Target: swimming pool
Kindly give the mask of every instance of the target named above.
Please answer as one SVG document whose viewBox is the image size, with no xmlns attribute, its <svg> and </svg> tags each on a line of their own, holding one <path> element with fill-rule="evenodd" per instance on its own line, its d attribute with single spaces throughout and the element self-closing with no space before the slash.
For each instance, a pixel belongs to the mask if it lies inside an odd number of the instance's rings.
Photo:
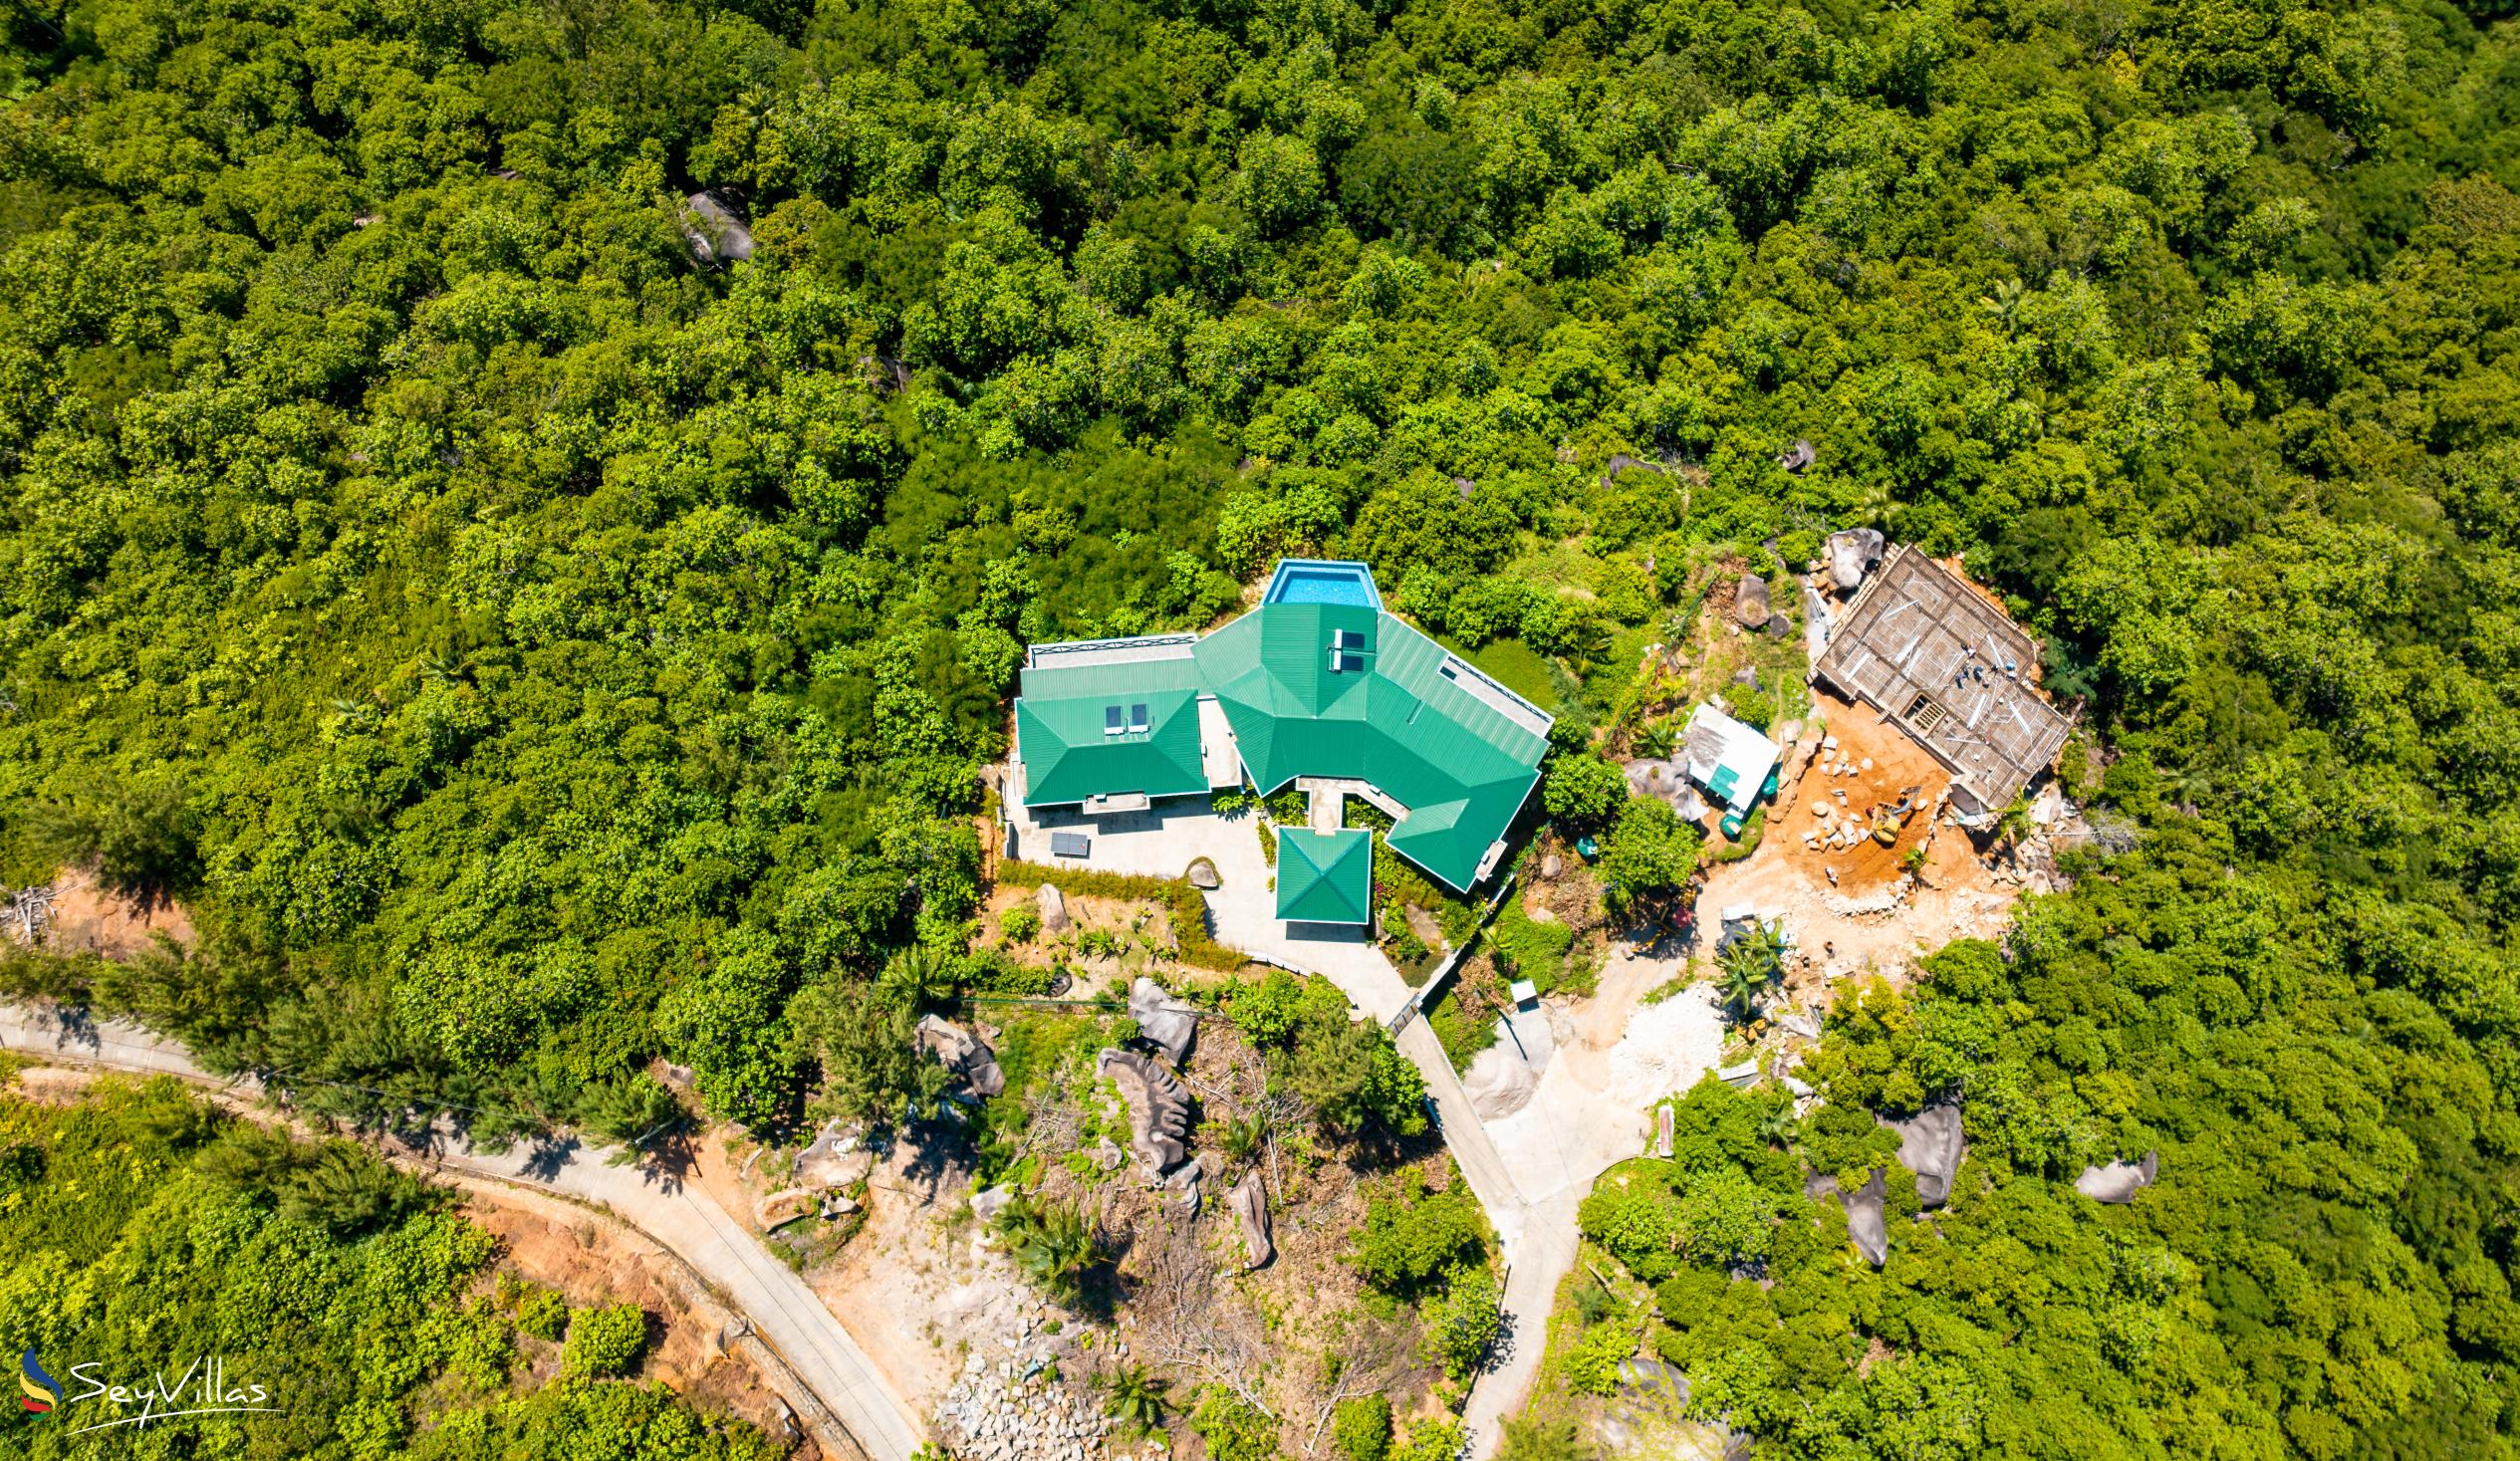
<svg viewBox="0 0 2520 1461">
<path fill-rule="evenodd" d="M 1271 604 L 1328 604 L 1379 609 L 1383 607 L 1369 569 L 1362 563 L 1286 560 L 1279 565 L 1263 602 Z"/>
</svg>

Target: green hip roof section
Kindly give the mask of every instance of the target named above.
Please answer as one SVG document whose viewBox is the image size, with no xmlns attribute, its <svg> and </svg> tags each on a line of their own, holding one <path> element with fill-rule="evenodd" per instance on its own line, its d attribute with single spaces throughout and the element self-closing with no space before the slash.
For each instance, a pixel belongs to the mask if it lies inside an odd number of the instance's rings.
<svg viewBox="0 0 2520 1461">
<path fill-rule="evenodd" d="M 1298 776 L 1353 778 L 1368 782 L 1410 810 L 1387 836 L 1392 848 L 1457 890 L 1470 886 L 1489 846 L 1502 837 L 1536 781 L 1546 739 L 1505 717 L 1441 671 L 1449 656 L 1440 646 L 1386 612 L 1332 605 L 1284 604 L 1265 607 L 1219 628 L 1200 642 L 1196 654 L 1233 730 L 1244 762 L 1259 788 L 1271 791 Z M 1341 628 L 1365 633 L 1362 669 L 1332 670 L 1329 656 L 1332 634 Z"/>
<path fill-rule="evenodd" d="M 1323 834 L 1307 829 L 1283 829 L 1279 834 L 1276 915 L 1290 921 L 1360 924 L 1371 922 L 1372 834 L 1354 828 Z"/>
<path fill-rule="evenodd" d="M 1217 697 L 1243 763 L 1262 792 L 1276 791 L 1299 776 L 1362 780 L 1408 810 L 1387 833 L 1388 846 L 1452 888 L 1466 890 L 1528 797 L 1545 753 L 1547 720 L 1389 612 L 1363 604 L 1266 603 L 1201 638 L 1186 657 L 1027 668 L 1018 708 L 1019 756 L 1027 766 L 1027 805 L 1061 805 L 1105 791 L 1168 795 L 1201 790 L 1193 712 L 1179 778 L 1157 788 L 1137 761 L 1120 753 L 1098 759 L 1100 704 L 1191 686 Z M 1055 688 L 1063 699 L 1075 690 L 1098 718 L 1071 730 L 1037 730 L 1025 721 L 1034 697 Z M 1036 753 L 1058 760 L 1048 776 L 1032 764 Z M 1067 750 L 1071 736 L 1087 744 Z"/>
<path fill-rule="evenodd" d="M 1025 771 L 1024 805 L 1040 807 L 1082 803 L 1096 796 L 1138 794 L 1154 797 L 1200 793 L 1209 788 L 1202 760 L 1197 695 L 1186 689 L 1116 690 L 1089 698 L 1019 699 L 1016 705 L 1018 754 Z M 1118 704 L 1126 713 L 1136 704 L 1147 704 L 1149 727 L 1144 733 L 1106 734 L 1107 709 Z"/>
</svg>

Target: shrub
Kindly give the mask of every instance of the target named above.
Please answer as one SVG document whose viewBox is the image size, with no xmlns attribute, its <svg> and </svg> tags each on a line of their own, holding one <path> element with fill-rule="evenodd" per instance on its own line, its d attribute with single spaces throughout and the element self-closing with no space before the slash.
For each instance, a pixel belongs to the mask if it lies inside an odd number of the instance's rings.
<svg viewBox="0 0 2520 1461">
<path fill-rule="evenodd" d="M 1527 914 L 1519 897 L 1509 898 L 1491 928 L 1490 937 L 1506 976 L 1532 979 L 1545 994 L 1554 988 L 1574 939 L 1574 931 L 1562 922 L 1540 920 Z"/>
<path fill-rule="evenodd" d="M 1543 784 L 1543 803 L 1550 815 L 1564 825 L 1578 831 L 1594 831 L 1607 823 L 1618 811 L 1628 794 L 1627 782 L 1621 770 L 1599 755 L 1588 753 L 1559 755 L 1551 764 Z"/>
<path fill-rule="evenodd" d="M 1009 943 L 1018 944 L 1030 942 L 1041 930 L 1041 916 L 1037 906 L 1030 902 L 1021 902 L 1007 909 L 1000 919 L 1001 932 Z"/>
<path fill-rule="evenodd" d="M 1605 842 L 1600 867 L 1607 906 L 1613 917 L 1623 917 L 1640 900 L 1671 892 L 1684 885 L 1694 869 L 1702 836 L 1695 827 L 1681 822 L 1672 808 L 1656 798 L 1633 798 Z"/>
<path fill-rule="evenodd" d="M 636 1305 L 622 1305 L 576 1311 L 571 1315 L 563 1354 L 563 1372 L 572 1375 L 604 1377 L 628 1373 L 646 1344 L 646 1317 Z"/>
<path fill-rule="evenodd" d="M 1204 1387 L 1189 1419 L 1190 1428 L 1204 1441 L 1211 1461 L 1274 1461 L 1278 1453 L 1276 1424 L 1263 1412 L 1224 1386 L 1211 1384 Z"/>
<path fill-rule="evenodd" d="M 1388 1293 L 1407 1294 L 1423 1288 L 1436 1276 L 1485 1257 L 1488 1233 L 1485 1217 L 1465 1183 L 1458 1182 L 1439 1192 L 1419 1187 L 1413 1198 L 1401 1191 L 1373 1198 L 1353 1253 L 1354 1263 L 1369 1282 Z"/>
<path fill-rule="evenodd" d="M 1493 1272 L 1484 1265 L 1455 1267 L 1448 1275 L 1443 1293 L 1420 1306 L 1426 1359 L 1442 1366 L 1447 1377 L 1457 1383 L 1464 1382 L 1479 1366 L 1501 1331 L 1501 1291 Z"/>
<path fill-rule="evenodd" d="M 1404 1440 L 1390 1451 L 1391 1461 L 1455 1461 L 1464 1451 L 1467 1440 L 1463 1423 L 1458 1417 L 1446 1415 L 1418 1422 L 1410 1427 Z"/>
<path fill-rule="evenodd" d="M 1569 1350 L 1564 1361 L 1566 1379 L 1569 1387 L 1584 1393 L 1607 1397 L 1617 1390 L 1621 1362 L 1631 1356 L 1637 1348 L 1635 1336 L 1620 1324 L 1605 1324 L 1589 1329 Z"/>
<path fill-rule="evenodd" d="M 1337 1407 L 1333 1424 L 1333 1443 L 1348 1461 L 1384 1461 L 1389 1450 L 1391 1434 L 1391 1414 L 1388 1400 L 1380 1394 L 1342 1400 Z"/>
<path fill-rule="evenodd" d="M 525 1296 L 518 1309 L 517 1327 L 527 1335 L 548 1341 L 559 1341 L 570 1327 L 570 1312 L 564 1296 L 550 1289 L 536 1289 Z"/>
<path fill-rule="evenodd" d="M 1337 1020 L 1306 1020 L 1293 1046 L 1271 1059 L 1271 1084 L 1302 1102 L 1327 1130 L 1353 1134 L 1375 1125 L 1405 1137 L 1426 1129 L 1424 1077 L 1396 1049 L 1389 1035 L 1376 1022 L 1347 1020 L 1343 1004 Z"/>
</svg>

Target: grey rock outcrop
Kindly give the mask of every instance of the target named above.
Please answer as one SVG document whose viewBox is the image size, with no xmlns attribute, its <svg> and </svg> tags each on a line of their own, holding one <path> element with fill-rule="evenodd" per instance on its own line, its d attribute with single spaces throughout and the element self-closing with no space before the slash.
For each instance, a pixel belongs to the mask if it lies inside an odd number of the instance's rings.
<svg viewBox="0 0 2520 1461">
<path fill-rule="evenodd" d="M 1250 1258 L 1249 1267 L 1255 1270 L 1271 1262 L 1274 1256 L 1266 1194 L 1258 1169 L 1248 1171 L 1226 1194 L 1226 1200 L 1239 1226 Z"/>
<path fill-rule="evenodd" d="M 992 1223 L 1016 1195 L 1016 1189 L 1012 1185 L 1002 1184 L 975 1192 L 970 1199 L 970 1208 L 975 1218 L 984 1223 Z"/>
<path fill-rule="evenodd" d="M 1114 1080 L 1131 1111 L 1133 1151 L 1151 1176 L 1158 1176 L 1186 1159 L 1190 1116 L 1190 1098 L 1187 1090 L 1169 1073 L 1143 1054 L 1105 1048 L 1098 1056 L 1098 1074 Z"/>
<path fill-rule="evenodd" d="M 1839 1194 L 1847 1213 L 1849 1236 L 1863 1256 L 1877 1268 L 1885 1266 L 1888 1249 L 1885 1204 L 1887 1190 L 1885 1172 L 1876 1169 L 1863 1188 L 1852 1194 Z"/>
<path fill-rule="evenodd" d="M 1614 455 L 1608 462 L 1601 481 L 1604 488 L 1612 486 L 1623 471 L 1638 469 L 1658 474 L 1663 470 L 1660 466 L 1623 453 Z"/>
<path fill-rule="evenodd" d="M 985 1097 L 1003 1094 L 1006 1081 L 990 1049 L 971 1033 L 933 1015 L 923 1016 L 916 1027 L 919 1046 L 935 1055 L 941 1065 L 954 1074 L 973 1095 Z"/>
<path fill-rule="evenodd" d="M 1952 1182 L 1966 1146 L 1960 1107 L 1955 1104 L 1930 1105 L 1904 1120 L 1881 1120 L 1881 1124 L 1900 1134 L 1899 1162 L 1916 1176 L 1919 1201 L 1925 1208 L 1939 1208 L 1947 1202 Z"/>
<path fill-rule="evenodd" d="M 1778 456 L 1778 465 L 1789 473 L 1800 474 L 1816 463 L 1816 448 L 1808 439 L 1799 439 Z"/>
<path fill-rule="evenodd" d="M 713 193 L 701 192 L 687 197 L 680 228 L 696 261 L 703 264 L 748 259 L 753 251 L 753 239 L 746 222 Z"/>
<path fill-rule="evenodd" d="M 1744 627 L 1754 628 L 1763 626 L 1774 612 L 1767 581 L 1758 574 L 1746 572 L 1738 584 L 1732 612 L 1736 621 Z"/>
<path fill-rule="evenodd" d="M 863 1147 L 861 1127 L 833 1120 L 826 1124 L 815 1140 L 800 1152 L 795 1164 L 795 1180 L 801 1186 L 826 1191 L 849 1187 L 869 1177 L 875 1161 L 874 1154 Z"/>
<path fill-rule="evenodd" d="M 1883 557 L 1887 546 L 1885 536 L 1877 529 L 1863 528 L 1832 533 L 1827 540 L 1827 555 L 1832 583 L 1840 592 L 1851 592 L 1860 586 L 1864 579 Z"/>
<path fill-rule="evenodd" d="M 1073 921 L 1068 911 L 1063 893 L 1055 884 L 1045 882 L 1037 889 L 1036 900 L 1043 930 L 1052 934 L 1064 933 L 1073 927 Z"/>
<path fill-rule="evenodd" d="M 1213 861 L 1205 856 L 1194 858 L 1186 869 L 1185 876 L 1192 886 L 1204 890 L 1214 890 L 1221 887 L 1221 878 Z"/>
<path fill-rule="evenodd" d="M 2092 1200 L 2113 1205 L 2131 1203 L 2137 1194 L 2157 1179 L 2158 1156 L 2156 1152 L 2147 1154 L 2139 1162 L 2120 1162 L 2086 1167 L 2075 1181 L 2076 1191 Z"/>
<path fill-rule="evenodd" d="M 1803 1186 L 1805 1197 L 1815 1203 L 1835 1197 L 1846 1210 L 1850 1238 L 1869 1262 L 1880 1268 L 1887 1259 L 1887 1227 L 1885 1213 L 1886 1185 L 1885 1172 L 1874 1170 L 1864 1187 L 1851 1195 L 1844 1192 L 1835 1176 L 1824 1172 L 1807 1172 Z"/>
<path fill-rule="evenodd" d="M 1194 1042 L 1198 1015 L 1193 1008 L 1173 998 L 1147 977 L 1139 976 L 1133 983 L 1128 1003 L 1130 1015 L 1138 1025 L 1141 1037 L 1160 1048 L 1176 1066 L 1186 1060 Z"/>
</svg>

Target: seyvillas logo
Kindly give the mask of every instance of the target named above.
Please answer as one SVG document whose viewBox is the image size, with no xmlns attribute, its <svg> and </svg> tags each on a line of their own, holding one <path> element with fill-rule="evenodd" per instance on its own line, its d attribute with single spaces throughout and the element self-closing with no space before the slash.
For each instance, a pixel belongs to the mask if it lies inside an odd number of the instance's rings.
<svg viewBox="0 0 2520 1461">
<path fill-rule="evenodd" d="M 41 1414 L 50 1412 L 62 1402 L 63 1388 L 45 1370 L 30 1348 L 21 1357 L 21 1403 L 23 1411 Z"/>
<path fill-rule="evenodd" d="M 126 1426 L 140 1427 L 191 1416 L 277 1411 L 263 1385 L 233 1381 L 224 1356 L 198 1356 L 178 1373 L 159 1371 L 130 1382 L 117 1383 L 99 1376 L 103 1364 L 92 1362 L 70 1365 L 67 1375 L 83 1387 L 71 1394 L 46 1371 L 31 1349 L 21 1354 L 21 1404 L 24 1411 L 41 1414 L 62 1410 L 68 1420 L 67 1407 L 100 1402 L 104 1411 L 83 1410 L 78 1418 L 88 1421 L 68 1433 L 74 1435 Z"/>
</svg>

